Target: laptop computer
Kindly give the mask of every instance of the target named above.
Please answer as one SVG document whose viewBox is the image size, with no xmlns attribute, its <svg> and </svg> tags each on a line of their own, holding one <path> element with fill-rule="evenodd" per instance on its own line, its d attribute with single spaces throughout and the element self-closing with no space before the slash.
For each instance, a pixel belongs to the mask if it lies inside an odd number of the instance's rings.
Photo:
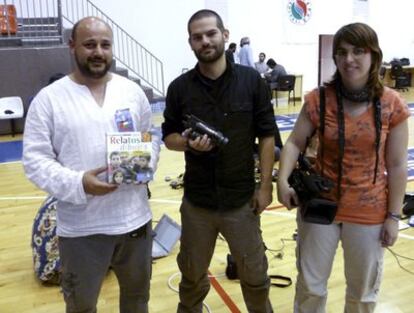
<svg viewBox="0 0 414 313">
<path fill-rule="evenodd" d="M 181 226 L 165 214 L 163 215 L 154 229 L 155 235 L 153 239 L 152 256 L 154 258 L 159 258 L 164 257 L 170 254 L 175 245 L 179 239 L 181 235 Z"/>
</svg>

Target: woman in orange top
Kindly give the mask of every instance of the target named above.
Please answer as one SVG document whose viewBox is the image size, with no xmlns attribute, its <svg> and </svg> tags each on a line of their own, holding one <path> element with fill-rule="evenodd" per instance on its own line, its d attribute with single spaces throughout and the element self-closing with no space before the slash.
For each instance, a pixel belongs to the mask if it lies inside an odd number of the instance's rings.
<svg viewBox="0 0 414 313">
<path fill-rule="evenodd" d="M 384 247 L 392 246 L 398 237 L 398 223 L 405 193 L 407 174 L 408 117 L 410 113 L 406 104 L 397 92 L 382 85 L 379 79 L 379 71 L 382 60 L 382 54 L 375 31 L 364 23 L 353 23 L 343 27 L 335 34 L 333 44 L 333 57 L 337 69 L 331 81 L 325 84 L 325 131 L 320 135 L 320 100 L 318 88 L 308 94 L 295 126 L 282 151 L 278 183 L 278 198 L 289 210 L 298 203 L 298 196 L 288 183 L 288 178 L 294 168 L 300 152 L 305 150 L 307 139 L 317 130 L 320 143 L 315 167 L 317 171 L 332 181 L 334 186 L 326 197 L 337 204 L 338 208 L 334 223 L 327 225 L 305 222 L 298 213 L 297 264 L 298 272 L 294 309 L 294 313 L 324 313 L 327 299 L 327 284 L 336 250 L 340 240 L 344 253 L 345 275 L 347 284 L 345 306 L 345 312 L 359 313 L 374 312 L 381 279 Z"/>
</svg>

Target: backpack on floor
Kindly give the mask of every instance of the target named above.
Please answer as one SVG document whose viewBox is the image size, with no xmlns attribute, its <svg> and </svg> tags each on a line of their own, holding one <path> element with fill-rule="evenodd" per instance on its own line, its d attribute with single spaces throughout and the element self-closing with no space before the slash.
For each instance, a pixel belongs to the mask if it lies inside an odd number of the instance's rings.
<svg viewBox="0 0 414 313">
<path fill-rule="evenodd" d="M 35 275 L 41 282 L 55 284 L 59 284 L 60 280 L 60 262 L 58 246 L 58 237 L 56 234 L 56 209 L 57 199 L 51 196 L 48 196 L 41 206 L 34 220 L 32 232 L 32 239 L 31 244 L 33 255 L 33 259 Z"/>
</svg>

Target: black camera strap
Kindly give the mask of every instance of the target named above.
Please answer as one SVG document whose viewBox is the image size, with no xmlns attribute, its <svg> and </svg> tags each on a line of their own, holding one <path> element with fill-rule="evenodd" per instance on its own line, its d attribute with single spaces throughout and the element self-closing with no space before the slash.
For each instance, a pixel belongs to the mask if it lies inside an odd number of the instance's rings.
<svg viewBox="0 0 414 313">
<path fill-rule="evenodd" d="M 269 276 L 271 280 L 271 285 L 276 287 L 283 288 L 290 287 L 288 286 L 292 285 L 292 280 L 290 277 L 279 275 L 269 275 Z"/>
<path fill-rule="evenodd" d="M 339 153 L 338 158 L 338 168 L 337 191 L 337 197 L 339 201 L 341 194 L 341 187 L 340 189 L 343 173 L 343 167 L 342 167 L 344 155 L 345 145 L 345 131 L 344 110 L 342 98 L 338 83 L 336 87 L 337 105 L 337 112 L 338 134 L 338 148 Z M 375 163 L 373 183 L 374 185 L 376 181 L 379 163 L 379 152 L 381 136 L 382 125 L 381 112 L 381 103 L 379 98 L 375 97 L 373 100 L 374 108 L 374 121 L 376 133 L 375 146 L 376 158 Z M 321 99 L 320 102 L 321 106 L 320 113 L 321 114 L 320 119 L 321 122 L 320 129 L 324 129 L 325 120 L 324 115 L 322 118 L 322 109 L 325 116 L 325 99 Z M 322 176 L 323 174 L 323 147 L 322 148 L 321 154 L 322 170 Z M 323 139 L 323 134 L 321 131 L 321 135 Z M 323 140 L 321 144 L 323 145 Z"/>
<path fill-rule="evenodd" d="M 342 100 L 342 96 L 337 85 L 336 93 L 337 99 L 337 112 L 338 134 L 338 161 L 338 167 L 337 190 L 337 197 L 339 201 L 341 194 L 341 184 L 343 173 L 343 166 L 342 168 L 344 154 L 345 144 L 345 128 L 344 113 L 344 109 Z"/>
<path fill-rule="evenodd" d="M 374 119 L 376 131 L 376 139 L 375 143 L 376 153 L 375 171 L 374 175 L 373 184 L 375 184 L 378 170 L 379 160 L 379 153 L 381 137 L 382 126 L 381 105 L 380 99 L 377 96 L 374 100 Z"/>
<path fill-rule="evenodd" d="M 320 145 L 321 165 L 321 174 L 323 177 L 324 165 L 324 161 L 323 163 L 324 155 L 324 143 L 325 123 L 325 114 L 326 110 L 325 101 L 325 87 L 320 85 L 319 89 L 320 107 L 319 114 L 320 120 L 319 125 L 320 141 L 319 139 Z"/>
<path fill-rule="evenodd" d="M 233 256 L 231 254 L 227 254 L 227 264 L 226 268 L 225 273 L 228 279 L 232 280 L 239 279 L 237 267 L 237 265 L 235 261 Z M 293 284 L 292 283 L 292 279 L 290 277 L 279 275 L 269 275 L 271 282 L 270 281 L 271 286 L 279 287 L 280 288 L 284 288 L 288 287 Z"/>
<path fill-rule="evenodd" d="M 340 189 L 342 178 L 342 164 L 344 155 L 345 137 L 345 133 L 344 110 L 342 100 L 339 90 L 336 90 L 338 108 L 337 106 L 338 139 L 338 160 L 338 166 L 337 191 L 337 198 L 339 199 L 341 195 L 341 187 Z M 325 122 L 326 109 L 325 100 L 325 90 L 324 86 L 319 86 L 320 102 L 320 122 L 319 126 L 320 138 L 320 144 L 321 166 L 321 174 L 323 177 L 324 165 L 324 144 Z"/>
</svg>

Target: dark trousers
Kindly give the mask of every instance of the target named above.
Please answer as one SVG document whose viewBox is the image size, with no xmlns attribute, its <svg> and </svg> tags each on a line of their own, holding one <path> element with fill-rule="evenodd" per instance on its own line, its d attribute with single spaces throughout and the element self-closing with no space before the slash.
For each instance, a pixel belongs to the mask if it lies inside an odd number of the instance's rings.
<svg viewBox="0 0 414 313">
<path fill-rule="evenodd" d="M 121 235 L 95 235 L 73 238 L 59 237 L 59 250 L 62 268 L 62 279 L 61 284 L 66 304 L 66 313 L 95 313 L 97 301 L 103 280 L 111 266 L 117 277 L 120 288 L 120 313 L 148 313 L 148 307 L 150 283 L 152 264 L 152 226 L 151 221 L 145 225 L 133 232 Z"/>
<path fill-rule="evenodd" d="M 270 280 L 267 274 L 268 264 L 260 228 L 260 216 L 255 215 L 251 206 L 247 204 L 238 209 L 226 211 L 212 211 L 194 206 L 184 198 L 181 207 L 181 214 L 182 230 L 180 250 L 177 260 L 182 275 L 182 279 L 179 286 L 179 292 L 180 302 L 177 309 L 177 313 L 202 313 L 202 301 L 207 296 L 210 286 L 208 275 L 208 268 L 213 255 L 217 237 L 220 232 L 227 241 L 231 252 L 236 262 L 243 295 L 248 312 L 263 313 L 269 313 L 273 312 L 269 299 Z"/>
</svg>

